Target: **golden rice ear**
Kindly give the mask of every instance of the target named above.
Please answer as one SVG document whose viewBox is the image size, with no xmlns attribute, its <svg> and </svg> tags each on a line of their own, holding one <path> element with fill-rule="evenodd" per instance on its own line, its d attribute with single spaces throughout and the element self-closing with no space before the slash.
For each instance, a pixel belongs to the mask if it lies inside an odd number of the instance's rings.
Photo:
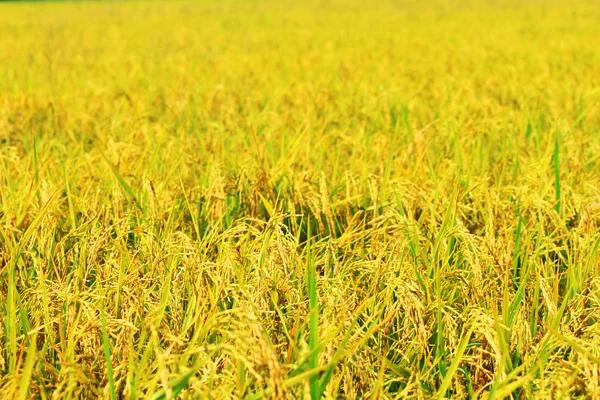
<svg viewBox="0 0 600 400">
<path fill-rule="evenodd" d="M 600 202 L 593 202 L 586 206 L 585 207 L 581 219 L 579 223 L 579 228 L 584 230 L 588 234 L 596 231 L 600 225 Z"/>
</svg>

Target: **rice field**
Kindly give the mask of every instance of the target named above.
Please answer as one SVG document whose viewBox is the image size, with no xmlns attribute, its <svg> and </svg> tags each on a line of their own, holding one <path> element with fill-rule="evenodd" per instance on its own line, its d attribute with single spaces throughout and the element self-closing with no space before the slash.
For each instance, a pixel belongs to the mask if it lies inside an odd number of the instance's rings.
<svg viewBox="0 0 600 400">
<path fill-rule="evenodd" d="M 380 1 L 199 0 L 0 3 L 0 399 L 334 399 L 463 398 L 494 399 L 600 398 L 600 5 L 588 0 Z"/>
</svg>

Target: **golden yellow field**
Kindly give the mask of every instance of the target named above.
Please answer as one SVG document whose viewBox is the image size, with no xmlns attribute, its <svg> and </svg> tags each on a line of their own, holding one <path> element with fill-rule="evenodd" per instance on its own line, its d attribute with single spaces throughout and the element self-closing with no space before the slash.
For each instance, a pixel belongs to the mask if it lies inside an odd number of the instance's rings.
<svg viewBox="0 0 600 400">
<path fill-rule="evenodd" d="M 196 1 L 0 3 L 0 399 L 106 399 L 415 398 L 600 398 L 600 20 L 600 7 L 596 1 L 486 0 L 477 1 L 203 0 Z"/>
</svg>

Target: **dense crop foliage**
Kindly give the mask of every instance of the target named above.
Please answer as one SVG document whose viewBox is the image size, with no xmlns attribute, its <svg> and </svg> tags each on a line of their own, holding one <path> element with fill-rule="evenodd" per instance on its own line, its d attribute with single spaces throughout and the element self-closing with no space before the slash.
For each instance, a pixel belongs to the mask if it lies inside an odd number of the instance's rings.
<svg viewBox="0 0 600 400">
<path fill-rule="evenodd" d="M 386 1 L 378 2 L 340 1 L 194 1 L 0 4 L 0 398 L 320 398 L 427 398 L 434 397 L 529 398 L 600 397 L 600 10 L 597 2 L 549 1 Z"/>
</svg>

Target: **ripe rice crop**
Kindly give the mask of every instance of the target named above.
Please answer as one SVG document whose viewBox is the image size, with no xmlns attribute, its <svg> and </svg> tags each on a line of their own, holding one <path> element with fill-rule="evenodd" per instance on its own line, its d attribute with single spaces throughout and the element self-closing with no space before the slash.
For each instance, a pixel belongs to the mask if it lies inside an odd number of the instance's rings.
<svg viewBox="0 0 600 400">
<path fill-rule="evenodd" d="M 201 0 L 197 1 L 0 3 L 0 399 L 77 399 L 444 398 L 600 398 L 600 6 L 585 0 L 379 1 L 335 0 Z"/>
</svg>

